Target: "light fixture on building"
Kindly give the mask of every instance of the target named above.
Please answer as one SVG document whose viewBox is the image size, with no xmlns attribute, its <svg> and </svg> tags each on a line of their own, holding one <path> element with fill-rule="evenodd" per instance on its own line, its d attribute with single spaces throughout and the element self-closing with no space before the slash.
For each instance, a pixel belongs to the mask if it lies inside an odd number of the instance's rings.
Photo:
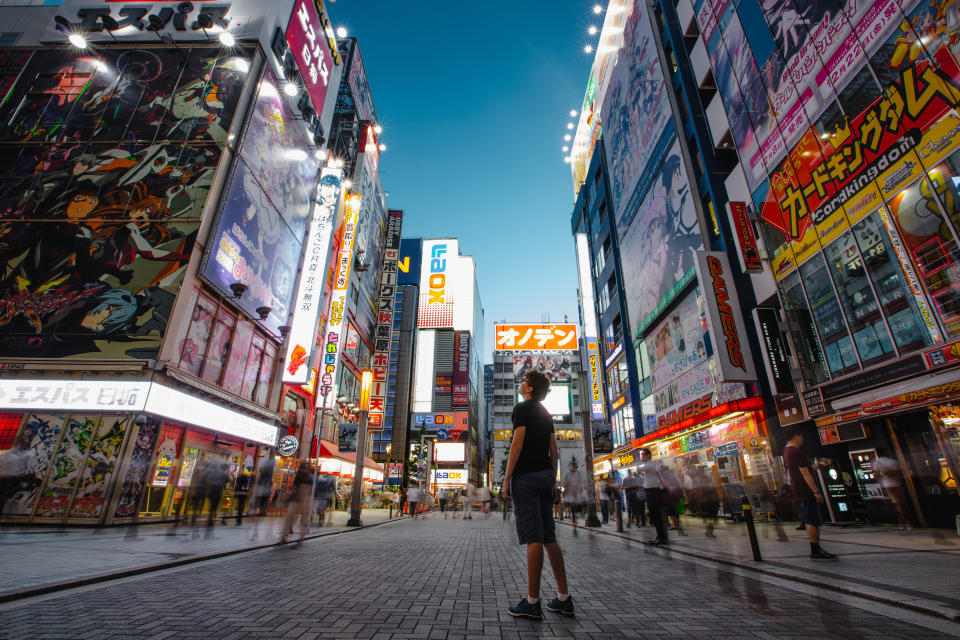
<svg viewBox="0 0 960 640">
<path fill-rule="evenodd" d="M 374 126 L 374 131 L 376 135 L 381 135 L 383 130 L 381 125 L 378 124 Z"/>
<path fill-rule="evenodd" d="M 577 115 L 577 111 L 575 110 L 571 110 L 570 113 L 570 117 L 576 117 Z"/>
<path fill-rule="evenodd" d="M 564 139 L 566 141 L 570 141 L 572 138 L 570 134 L 565 134 Z"/>
<path fill-rule="evenodd" d="M 346 28 L 342 26 L 341 26 L 336 29 L 336 31 L 337 37 L 342 38 L 346 38 L 348 34 L 348 32 Z"/>
<path fill-rule="evenodd" d="M 229 286 L 235 298 L 240 299 L 248 288 L 245 284 L 239 282 L 235 282 L 229 285 Z"/>
<path fill-rule="evenodd" d="M 589 35 L 596 35 L 598 31 L 597 27 L 592 25 L 588 28 L 588 31 Z"/>
<path fill-rule="evenodd" d="M 567 152 L 569 151 L 569 146 L 566 146 L 566 145 L 562 147 L 562 151 L 566 153 Z"/>
<path fill-rule="evenodd" d="M 603 7 L 598 4 L 593 7 L 593 13 L 595 14 L 599 14 L 603 12 Z"/>
<path fill-rule="evenodd" d="M 69 42 L 73 45 L 78 48 L 83 49 L 87 47 L 87 42 L 85 38 L 81 35 L 77 33 L 71 33 L 68 37 Z"/>
<path fill-rule="evenodd" d="M 379 146 L 379 150 L 382 151 L 386 151 L 387 148 L 385 144 L 380 144 Z"/>
<path fill-rule="evenodd" d="M 574 129 L 574 124 L 572 123 L 567 123 L 567 129 L 570 130 Z"/>
<path fill-rule="evenodd" d="M 299 89 L 296 83 L 290 82 L 286 82 L 283 87 L 284 93 L 288 96 L 293 97 L 298 95 Z"/>
<path fill-rule="evenodd" d="M 228 47 L 233 47 L 236 43 L 236 39 L 229 31 L 224 31 L 219 34 L 219 39 L 222 45 Z"/>
<path fill-rule="evenodd" d="M 261 321 L 265 321 L 269 316 L 272 310 L 272 308 L 268 306 L 261 306 L 256 309 L 256 313 L 257 313 Z"/>
<path fill-rule="evenodd" d="M 346 189 L 350 189 L 352 186 L 352 181 L 348 179 L 343 181 L 343 187 Z"/>
<path fill-rule="evenodd" d="M 593 48 L 591 44 L 590 46 L 589 44 L 584 47 L 584 51 L 588 54 L 593 52 Z"/>
</svg>

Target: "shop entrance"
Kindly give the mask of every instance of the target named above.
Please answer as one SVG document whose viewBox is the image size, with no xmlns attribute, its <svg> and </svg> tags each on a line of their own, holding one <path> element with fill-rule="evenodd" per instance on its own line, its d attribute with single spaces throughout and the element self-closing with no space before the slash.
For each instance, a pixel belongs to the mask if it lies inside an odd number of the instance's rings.
<svg viewBox="0 0 960 640">
<path fill-rule="evenodd" d="M 903 478 L 914 512 L 918 507 L 928 527 L 953 528 L 956 523 L 956 516 L 960 511 L 960 500 L 955 472 L 957 459 L 960 448 L 957 426 L 960 422 L 960 407 L 945 405 L 935 409 L 942 415 L 937 424 L 932 424 L 930 411 L 908 413 L 890 419 L 890 431 L 894 452 L 899 448 L 906 466 Z"/>
</svg>

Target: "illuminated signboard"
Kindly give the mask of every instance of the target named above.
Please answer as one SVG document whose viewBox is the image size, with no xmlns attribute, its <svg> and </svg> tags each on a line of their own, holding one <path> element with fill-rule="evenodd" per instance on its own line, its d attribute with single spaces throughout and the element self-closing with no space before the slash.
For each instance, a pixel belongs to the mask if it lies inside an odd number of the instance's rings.
<svg viewBox="0 0 960 640">
<path fill-rule="evenodd" d="M 431 484 L 446 485 L 467 486 L 469 475 L 468 469 L 462 469 L 433 469 L 431 472 Z"/>
<path fill-rule="evenodd" d="M 586 360 L 584 368 L 588 371 L 591 403 L 591 415 L 593 420 L 603 420 L 605 416 L 605 405 L 603 399 L 603 377 L 601 367 L 601 358 L 599 349 L 598 330 L 596 320 L 594 290 L 590 267 L 590 255 L 587 235 L 579 232 L 576 236 L 576 246 L 580 292 L 580 306 L 585 346 L 584 355 Z"/>
<path fill-rule="evenodd" d="M 459 331 L 454 334 L 454 369 L 452 375 L 452 406 L 456 408 L 467 407 L 469 403 L 469 380 L 470 358 L 470 333 L 465 331 Z"/>
<path fill-rule="evenodd" d="M 458 242 L 454 239 L 443 239 L 439 240 L 426 240 L 421 244 L 423 248 L 420 283 L 420 298 L 418 310 L 418 328 L 452 328 L 454 321 L 454 308 L 453 289 L 455 284 L 453 276 L 453 259 L 458 256 Z"/>
<path fill-rule="evenodd" d="M 696 265 L 700 284 L 707 312 L 707 319 L 713 343 L 716 347 L 717 363 L 721 381 L 740 381 L 755 380 L 756 376 L 744 323 L 740 310 L 739 301 L 726 253 L 718 252 L 697 251 L 696 256 Z"/>
<path fill-rule="evenodd" d="M 403 212 L 399 210 L 390 210 L 388 215 L 381 272 L 379 295 L 377 301 L 377 313 L 374 342 L 374 350 L 371 367 L 373 377 L 368 418 L 368 425 L 372 428 L 382 428 L 388 385 L 388 373 L 395 308 L 394 307 L 397 283 L 400 240 Z"/>
<path fill-rule="evenodd" d="M 0 380 L 0 408 L 24 411 L 108 412 L 144 412 L 268 445 L 275 445 L 278 433 L 277 427 L 187 393 L 162 385 L 145 381 L 100 380 L 10 379 Z"/>
<path fill-rule="evenodd" d="M 465 459 L 465 443 L 448 442 L 438 442 L 434 444 L 434 460 L 437 462 L 463 462 Z"/>
<path fill-rule="evenodd" d="M 577 337 L 577 325 L 573 324 L 497 324 L 495 328 L 495 350 L 502 351 L 511 351 L 567 350 L 574 351 L 579 349 Z"/>
<path fill-rule="evenodd" d="M 446 412 L 414 413 L 414 423 L 416 428 L 431 431 L 436 431 L 440 440 L 450 439 L 456 441 L 468 428 L 468 412 L 464 411 Z"/>
<path fill-rule="evenodd" d="M 333 30 L 319 0 L 296 0 L 286 32 L 286 39 L 317 114 L 322 113 L 334 61 L 337 54 Z"/>
<path fill-rule="evenodd" d="M 353 248 L 361 199 L 360 194 L 349 194 L 346 198 L 346 213 L 344 221 L 344 229 L 339 251 L 326 330 L 323 337 L 323 348 L 319 394 L 323 399 L 324 408 L 335 408 L 335 395 L 333 386 L 336 382 L 336 373 L 344 340 L 341 339 L 344 323 L 344 314 L 353 258 Z"/>
<path fill-rule="evenodd" d="M 341 188 L 342 170 L 325 166 L 321 171 L 318 199 L 314 206 L 313 216 L 309 228 L 300 279 L 295 300 L 295 307 L 289 335 L 282 377 L 283 383 L 304 384 L 308 381 L 310 365 L 316 342 L 316 328 L 326 275 L 334 222 Z"/>
</svg>

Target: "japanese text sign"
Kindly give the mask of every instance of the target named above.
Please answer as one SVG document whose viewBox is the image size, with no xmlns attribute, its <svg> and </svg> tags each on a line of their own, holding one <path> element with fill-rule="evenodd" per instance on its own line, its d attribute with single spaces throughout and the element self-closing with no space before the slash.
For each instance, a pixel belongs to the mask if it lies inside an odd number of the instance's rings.
<svg viewBox="0 0 960 640">
<path fill-rule="evenodd" d="M 388 373 L 395 307 L 394 306 L 397 284 L 397 270 L 403 214 L 402 210 L 389 210 L 388 215 L 385 236 L 377 310 L 374 346 L 371 368 L 373 375 L 368 423 L 369 428 L 382 428 L 388 388 Z"/>
<path fill-rule="evenodd" d="M 309 227 L 299 284 L 295 301 L 295 305 L 282 376 L 283 383 L 303 384 L 308 381 L 311 357 L 315 349 L 316 339 L 316 326 L 323 294 L 334 221 L 336 216 L 343 170 L 324 166 L 321 172 L 319 197 L 314 206 L 313 217 Z"/>
<path fill-rule="evenodd" d="M 336 375 L 344 339 L 342 341 L 347 292 L 350 278 L 353 256 L 353 249 L 361 198 L 360 194 L 349 194 L 346 198 L 346 211 L 343 227 L 343 235 L 334 274 L 334 283 L 327 323 L 327 327 L 322 339 L 324 345 L 320 370 L 320 387 L 317 394 L 324 399 L 324 407 L 332 409 L 335 405 L 335 394 Z"/>
<path fill-rule="evenodd" d="M 286 40 L 294 57 L 306 88 L 317 114 L 322 113 L 334 61 L 330 43 L 331 34 L 327 35 L 327 28 L 320 4 L 310 0 L 296 0 L 291 18 L 286 31 Z"/>
<path fill-rule="evenodd" d="M 463 408 L 468 406 L 469 402 L 470 343 L 470 333 L 465 331 L 459 331 L 454 333 L 454 366 L 452 376 L 452 406 L 456 408 Z"/>
<path fill-rule="evenodd" d="M 495 328 L 495 350 L 508 351 L 570 350 L 575 351 L 579 349 L 576 324 L 497 324 Z"/>
</svg>

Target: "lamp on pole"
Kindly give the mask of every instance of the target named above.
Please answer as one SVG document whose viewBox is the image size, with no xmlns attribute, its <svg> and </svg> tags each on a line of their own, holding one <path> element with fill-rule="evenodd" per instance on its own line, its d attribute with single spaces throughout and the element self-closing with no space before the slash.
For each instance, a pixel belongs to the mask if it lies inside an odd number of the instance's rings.
<svg viewBox="0 0 960 640">
<path fill-rule="evenodd" d="M 363 482 L 364 460 L 366 449 L 368 411 L 370 402 L 370 394 L 372 383 L 372 370 L 363 370 L 361 376 L 361 392 L 359 404 L 359 420 L 356 450 L 355 454 L 356 458 L 353 483 L 351 505 L 351 514 L 346 526 L 356 527 L 363 526 L 360 519 L 363 493 Z"/>
</svg>

